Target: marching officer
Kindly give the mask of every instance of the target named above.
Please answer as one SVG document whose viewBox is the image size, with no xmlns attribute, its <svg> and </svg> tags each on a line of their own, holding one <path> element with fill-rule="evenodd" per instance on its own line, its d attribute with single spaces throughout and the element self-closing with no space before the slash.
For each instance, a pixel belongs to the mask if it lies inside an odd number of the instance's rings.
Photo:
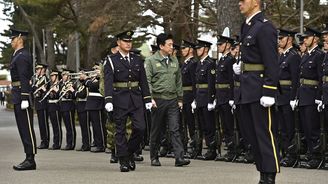
<svg viewBox="0 0 328 184">
<path fill-rule="evenodd" d="M 76 90 L 73 87 L 74 85 L 72 81 L 71 82 L 69 73 L 73 71 L 68 70 L 64 70 L 62 73 L 62 81 L 60 86 L 59 99 L 60 108 L 61 116 L 63 119 L 65 125 L 66 131 L 66 146 L 61 150 L 74 150 L 76 141 L 76 137 L 75 120 L 74 115 L 75 117 L 75 111 L 74 96 L 73 92 Z"/>
<path fill-rule="evenodd" d="M 184 63 L 183 61 L 181 68 L 182 78 L 183 100 L 183 111 L 184 121 L 186 122 L 181 122 L 186 126 L 185 130 L 188 130 L 192 145 L 195 146 L 195 124 L 194 117 L 192 112 L 191 103 L 195 100 L 196 90 L 196 76 L 195 76 L 197 64 L 197 60 L 194 56 L 194 50 L 195 44 L 189 41 L 185 40 L 183 40 L 181 44 L 181 55 L 184 59 Z M 189 138 L 185 137 L 185 144 L 186 144 L 188 139 Z M 186 154 L 186 150 L 187 146 L 188 145 L 184 145 L 185 149 Z M 186 132 L 185 135 L 187 134 Z"/>
<path fill-rule="evenodd" d="M 44 96 L 46 92 L 46 88 L 48 84 L 48 79 L 46 75 L 47 65 L 43 64 L 37 64 L 36 68 L 36 72 L 38 73 L 37 81 L 35 85 L 34 87 L 33 85 L 33 90 L 35 110 L 37 111 L 38 122 L 39 126 L 41 141 L 41 143 L 38 147 L 38 149 L 48 149 L 49 145 L 49 125 L 48 120 L 47 105 L 47 101 L 43 100 L 45 101 L 40 102 L 40 101 Z"/>
<path fill-rule="evenodd" d="M 92 122 L 93 135 L 94 139 L 95 147 L 92 147 L 90 151 L 95 153 L 100 152 L 104 152 L 105 150 L 104 120 L 103 115 L 104 101 L 104 97 L 100 94 L 99 87 L 99 78 L 100 72 L 99 67 L 99 63 L 95 63 L 97 64 L 93 67 L 95 74 L 89 78 L 85 79 L 84 84 L 88 89 L 87 101 L 86 102 L 85 108 L 88 112 L 90 122 Z"/>
<path fill-rule="evenodd" d="M 14 170 L 36 170 L 36 165 L 34 157 L 37 151 L 36 146 L 36 142 L 35 135 L 33 127 L 33 118 L 32 101 L 31 103 L 32 95 L 32 89 L 30 84 L 30 80 L 33 75 L 33 65 L 30 54 L 29 54 L 27 49 L 24 48 L 24 42 L 27 40 L 28 32 L 11 29 L 11 47 L 15 50 L 12 57 L 10 67 L 10 71 L 12 83 L 12 92 L 13 97 L 12 101 L 14 105 L 14 109 L 15 117 L 20 136 L 24 147 L 24 151 L 26 154 L 25 160 L 21 163 L 13 167 Z"/>
<path fill-rule="evenodd" d="M 147 109 L 151 109 L 151 99 L 149 89 L 142 59 L 138 56 L 129 52 L 132 47 L 132 39 L 133 31 L 126 31 L 116 35 L 119 48 L 119 52 L 115 54 L 110 55 L 104 69 L 105 79 L 105 98 L 106 102 L 105 109 L 109 112 L 114 112 L 112 114 L 116 128 L 115 140 L 116 142 L 116 152 L 119 159 L 121 172 L 128 172 L 136 169 L 136 165 L 134 159 L 134 153 L 139 150 L 143 137 L 145 128 L 144 109 L 144 103 Z M 130 117 L 132 121 L 132 132 L 129 139 L 127 139 L 126 126 L 127 118 Z"/>
<path fill-rule="evenodd" d="M 241 116 L 243 120 L 240 128 L 245 138 L 251 145 L 255 160 L 257 170 L 261 173 L 259 183 L 264 183 L 268 184 L 275 183 L 276 172 L 280 172 L 279 157 L 279 150 L 276 143 L 275 135 L 277 128 L 276 118 L 272 106 L 275 102 L 275 97 L 277 92 L 279 67 L 278 62 L 277 39 L 278 37 L 276 28 L 266 19 L 261 11 L 261 1 L 247 0 L 239 1 L 240 12 L 246 16 L 246 21 L 242 24 L 241 31 L 241 62 L 232 66 L 234 71 L 238 76 L 240 73 L 240 94 L 238 97 L 241 103 L 240 108 Z"/>
<path fill-rule="evenodd" d="M 234 125 L 233 118 L 231 110 L 231 106 L 233 105 L 233 89 L 234 84 L 233 75 L 233 71 L 232 66 L 235 62 L 235 58 L 231 55 L 230 50 L 234 40 L 231 38 L 223 36 L 219 36 L 217 44 L 218 48 L 218 52 L 222 54 L 221 58 L 219 60 L 216 65 L 216 82 L 215 86 L 216 90 L 216 107 L 218 110 L 221 121 L 221 125 L 222 125 L 225 142 L 226 146 L 227 144 L 228 152 L 224 156 L 224 160 L 231 162 L 234 156 L 233 150 L 233 137 Z M 217 155 L 220 157 L 217 159 L 220 159 L 221 155 Z"/>
<path fill-rule="evenodd" d="M 216 150 L 215 129 L 216 129 L 215 122 L 214 114 L 215 104 L 215 61 L 211 58 L 210 58 L 208 54 L 212 43 L 205 41 L 201 40 L 197 40 L 197 43 L 195 47 L 198 56 L 201 60 L 197 63 L 196 72 L 196 97 L 194 101 L 193 101 L 191 105 L 197 115 L 198 115 L 200 128 L 201 128 L 205 137 L 205 141 L 208 148 L 207 152 L 202 156 L 198 158 L 208 160 L 214 160 L 217 155 Z"/>
<path fill-rule="evenodd" d="M 57 71 L 52 71 L 50 74 L 50 81 L 51 81 L 47 87 L 47 94 L 43 97 L 42 101 L 47 101 L 47 108 L 50 121 L 52 125 L 53 133 L 53 143 L 52 147 L 48 148 L 51 150 L 57 150 L 61 148 L 62 140 L 62 131 L 60 117 L 59 106 L 58 102 L 59 96 L 59 82 L 60 84 L 59 77 L 59 72 Z"/>
<path fill-rule="evenodd" d="M 295 154 L 288 151 L 288 147 L 292 145 L 292 141 L 294 137 L 295 122 L 293 110 L 290 105 L 290 101 L 296 100 L 296 92 L 298 87 L 299 81 L 299 66 L 301 58 L 297 51 L 293 46 L 293 42 L 296 32 L 291 31 L 282 29 L 279 29 L 279 40 L 278 45 L 282 50 L 282 54 L 280 55 L 279 62 L 280 66 L 279 71 L 279 77 L 280 93 L 277 94 L 277 106 L 278 110 L 277 114 L 279 119 L 279 123 L 281 134 L 281 142 L 283 153 L 284 158 L 280 162 L 281 166 L 288 167 L 293 166 L 296 159 Z"/>
<path fill-rule="evenodd" d="M 84 69 L 81 69 L 79 78 L 79 82 L 77 83 L 76 90 L 74 94 L 76 101 L 76 108 L 78 116 L 80 126 L 81 130 L 82 142 L 82 146 L 75 151 L 90 151 L 91 139 L 91 133 L 90 128 L 89 115 L 86 109 L 87 97 L 89 92 L 88 88 L 84 85 L 87 75 L 84 73 L 88 71 Z"/>
<path fill-rule="evenodd" d="M 298 91 L 298 103 L 300 115 L 301 125 L 305 135 L 307 147 L 308 151 L 305 159 L 308 163 L 304 167 L 311 169 L 317 168 L 320 162 L 319 157 L 319 150 L 314 148 L 319 148 L 320 130 L 320 119 L 319 113 L 317 107 L 322 105 L 322 82 L 326 80 L 323 77 L 323 62 L 325 55 L 323 51 L 317 46 L 320 40 L 321 33 L 314 29 L 306 27 L 304 34 L 304 43 L 308 50 L 303 57 L 300 64 L 300 85 Z M 292 103 L 290 104 L 294 106 L 298 104 Z"/>
</svg>

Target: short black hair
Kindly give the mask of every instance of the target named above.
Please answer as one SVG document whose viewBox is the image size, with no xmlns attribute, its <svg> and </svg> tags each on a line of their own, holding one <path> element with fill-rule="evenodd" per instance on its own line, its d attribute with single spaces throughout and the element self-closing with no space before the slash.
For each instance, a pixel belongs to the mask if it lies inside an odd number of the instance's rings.
<svg viewBox="0 0 328 184">
<path fill-rule="evenodd" d="M 171 39 L 173 39 L 173 36 L 170 34 L 162 33 L 157 36 L 157 40 L 156 42 L 159 49 L 160 47 L 160 45 L 165 45 L 165 41 Z"/>
</svg>

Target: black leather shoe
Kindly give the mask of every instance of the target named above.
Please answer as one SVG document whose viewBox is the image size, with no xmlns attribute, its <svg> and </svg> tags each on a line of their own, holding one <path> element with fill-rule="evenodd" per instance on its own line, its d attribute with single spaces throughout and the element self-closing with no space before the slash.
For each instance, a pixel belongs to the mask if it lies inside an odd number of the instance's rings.
<svg viewBox="0 0 328 184">
<path fill-rule="evenodd" d="M 151 166 L 161 166 L 161 164 L 158 158 L 151 160 Z"/>
<path fill-rule="evenodd" d="M 36 170 L 36 164 L 34 160 L 32 161 L 28 160 L 24 160 L 23 162 L 18 165 L 14 166 L 13 165 L 13 169 L 17 171 L 32 170 Z"/>
<path fill-rule="evenodd" d="M 85 152 L 86 151 L 90 151 L 90 147 L 88 146 L 81 146 L 80 148 L 76 149 L 76 151 L 80 151 Z"/>
<path fill-rule="evenodd" d="M 161 147 L 159 154 L 159 157 L 165 157 L 167 155 L 168 151 L 167 147 Z"/>
<path fill-rule="evenodd" d="M 215 150 L 208 150 L 204 155 L 204 157 L 203 155 L 204 160 L 214 160 L 216 158 L 217 154 Z"/>
<path fill-rule="evenodd" d="M 235 155 L 233 153 L 229 152 L 225 154 L 224 157 L 224 161 L 227 162 L 232 162 L 232 161 L 235 157 Z"/>
<path fill-rule="evenodd" d="M 74 147 L 70 145 L 66 145 L 63 149 L 62 147 L 61 150 L 65 150 L 66 151 L 70 150 L 74 150 Z"/>
<path fill-rule="evenodd" d="M 110 159 L 110 163 L 118 163 L 118 158 L 115 153 L 115 150 L 114 152 L 112 151 Z"/>
<path fill-rule="evenodd" d="M 181 158 L 179 158 L 175 160 L 175 166 L 178 167 L 185 166 L 190 164 L 190 160 Z"/>
<path fill-rule="evenodd" d="M 125 157 L 120 157 L 119 161 L 120 165 L 120 171 L 123 172 L 128 172 L 130 171 L 129 158 Z"/>
<path fill-rule="evenodd" d="M 218 154 L 214 160 L 217 161 L 224 161 L 225 159 L 225 157 L 219 154 Z"/>
<path fill-rule="evenodd" d="M 105 151 L 105 153 L 110 154 L 111 152 L 112 151 L 108 148 L 106 148 Z"/>
<path fill-rule="evenodd" d="M 288 156 L 284 158 L 280 163 L 281 166 L 286 167 L 291 167 L 295 165 L 296 159 L 294 157 Z"/>
<path fill-rule="evenodd" d="M 93 153 L 98 153 L 106 151 L 105 150 L 105 148 L 101 147 L 93 147 L 89 150 Z"/>
<path fill-rule="evenodd" d="M 143 156 L 142 156 L 138 154 L 134 153 L 134 161 L 136 161 L 140 162 L 144 160 Z"/>
<path fill-rule="evenodd" d="M 49 146 L 50 145 L 44 142 L 40 142 L 42 143 L 36 148 L 41 149 L 48 149 Z"/>
<path fill-rule="evenodd" d="M 48 150 L 59 150 L 60 148 L 60 146 L 58 145 L 53 145 L 53 146 L 48 148 Z"/>
<path fill-rule="evenodd" d="M 265 180 L 265 175 L 262 171 L 260 174 L 260 180 L 258 184 L 264 184 Z"/>
<path fill-rule="evenodd" d="M 276 173 L 264 173 L 264 177 L 265 181 L 264 179 L 264 184 L 275 184 L 275 181 Z"/>
</svg>

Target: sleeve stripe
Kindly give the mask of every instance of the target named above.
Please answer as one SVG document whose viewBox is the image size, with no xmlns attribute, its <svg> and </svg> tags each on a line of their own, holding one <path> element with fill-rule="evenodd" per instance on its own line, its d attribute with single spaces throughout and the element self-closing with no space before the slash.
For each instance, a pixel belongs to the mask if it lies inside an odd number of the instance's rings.
<svg viewBox="0 0 328 184">
<path fill-rule="evenodd" d="M 277 90 L 277 87 L 273 86 L 263 85 L 263 88 L 274 89 L 272 90 Z"/>
</svg>

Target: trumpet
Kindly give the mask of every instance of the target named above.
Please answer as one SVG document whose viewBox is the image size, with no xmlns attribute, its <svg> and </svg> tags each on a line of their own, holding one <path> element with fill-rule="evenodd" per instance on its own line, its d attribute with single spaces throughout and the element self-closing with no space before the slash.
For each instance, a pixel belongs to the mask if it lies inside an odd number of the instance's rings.
<svg viewBox="0 0 328 184">
<path fill-rule="evenodd" d="M 69 75 L 71 78 L 72 79 L 78 80 L 79 79 L 81 74 L 84 74 L 88 77 L 86 78 L 90 78 L 97 77 L 99 75 L 99 71 L 89 71 L 87 72 L 71 73 Z"/>
</svg>

